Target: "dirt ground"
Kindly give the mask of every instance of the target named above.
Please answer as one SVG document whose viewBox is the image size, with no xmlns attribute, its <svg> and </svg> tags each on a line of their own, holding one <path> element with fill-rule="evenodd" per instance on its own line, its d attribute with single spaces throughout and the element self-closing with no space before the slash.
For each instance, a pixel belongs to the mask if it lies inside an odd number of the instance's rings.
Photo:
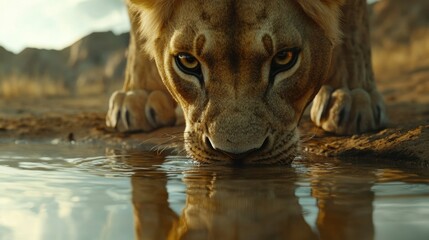
<svg viewBox="0 0 429 240">
<path fill-rule="evenodd" d="M 0 144 L 5 142 L 28 143 L 35 142 L 59 144 L 93 144 L 120 145 L 127 148 L 143 148 L 143 150 L 148 150 L 157 149 L 158 146 L 172 148 L 181 146 L 180 141 L 173 140 L 183 132 L 183 126 L 162 129 L 149 133 L 142 133 L 122 134 L 110 129 L 105 126 L 105 117 L 108 106 L 108 96 L 82 96 L 80 97 L 58 97 L 31 99 L 12 99 L 0 100 Z"/>
<path fill-rule="evenodd" d="M 96 97 L 66 97 L 27 99 L 0 99 L 0 142 L 15 142 L 19 143 L 32 142 L 42 142 L 60 144 L 67 143 L 84 144 L 97 144 L 116 145 L 129 148 L 141 148 L 145 150 L 152 150 L 160 148 L 172 148 L 181 146 L 181 134 L 183 126 L 161 129 L 151 133 L 120 134 L 105 128 L 104 119 L 107 108 L 108 96 L 98 96 Z M 328 134 L 313 126 L 308 117 L 304 117 L 301 123 L 302 147 L 304 153 L 334 157 L 386 159 L 390 161 L 403 161 L 419 165 L 429 165 L 429 71 L 422 76 L 404 76 L 377 82 L 386 100 L 391 124 L 387 129 L 376 132 L 345 137 L 341 137 Z"/>
</svg>

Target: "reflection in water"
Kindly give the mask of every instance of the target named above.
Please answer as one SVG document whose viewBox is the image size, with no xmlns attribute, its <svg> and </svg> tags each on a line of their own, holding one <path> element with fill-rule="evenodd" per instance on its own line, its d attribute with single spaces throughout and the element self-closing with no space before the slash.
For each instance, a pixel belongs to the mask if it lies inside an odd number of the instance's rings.
<svg viewBox="0 0 429 240">
<path fill-rule="evenodd" d="M 316 165 L 309 167 L 312 178 L 311 182 L 312 192 L 312 196 L 317 199 L 317 204 L 319 211 L 317 218 L 317 227 L 319 231 L 321 239 L 334 239 L 332 240 L 354 239 L 358 240 L 365 239 L 373 239 L 374 235 L 374 228 L 372 216 L 373 210 L 372 203 L 374 199 L 374 194 L 371 189 L 376 179 L 375 172 L 367 169 L 357 169 L 353 168 L 345 169 L 341 169 L 339 174 L 334 167 L 330 166 Z"/>
<path fill-rule="evenodd" d="M 374 227 L 372 219 L 374 194 L 371 189 L 376 179 L 375 172 L 364 169 L 336 170 L 334 166 L 313 164 L 305 170 L 312 176 L 310 183 L 312 195 L 317 201 L 318 213 L 315 231 L 305 220 L 303 211 L 296 195 L 297 185 L 304 184 L 297 171 L 302 171 L 305 167 L 275 167 L 267 168 L 191 167 L 183 170 L 183 180 L 186 186 L 186 203 L 182 212 L 178 215 L 168 206 L 167 173 L 161 169 L 149 171 L 137 171 L 132 177 L 133 198 L 135 226 L 137 239 L 328 239 L 372 239 L 374 235 Z M 142 156 L 135 155 L 126 159 L 127 163 L 138 169 L 148 169 Z"/>
<path fill-rule="evenodd" d="M 67 146 L 43 144 L 0 144 L 0 240 L 7 240 L 44 240 L 59 239 L 64 240 L 87 239 L 101 239 L 105 240 L 128 239 L 133 239 L 132 214 L 129 198 L 130 192 L 128 174 L 117 177 L 119 173 L 112 171 L 114 162 L 108 161 L 104 155 L 104 148 L 97 148 L 93 146 Z"/>
<path fill-rule="evenodd" d="M 276 181 L 253 176 L 251 171 L 238 171 L 224 172 L 219 176 L 214 172 L 185 173 L 184 179 L 187 189 L 186 193 L 187 197 L 184 209 L 178 218 L 169 207 L 167 200 L 166 181 L 160 174 L 141 176 L 137 174 L 132 178 L 133 196 L 133 202 L 136 212 L 136 225 L 140 239 L 163 239 L 167 237 L 173 239 L 283 239 L 287 237 L 294 239 L 311 239 L 315 237 L 304 220 L 301 208 L 294 194 L 294 181 L 290 178 L 293 173 L 292 171 L 280 171 L 271 173 L 277 177 Z M 146 233 L 144 229 L 152 229 Z M 290 179 L 284 179 L 286 175 Z"/>
<path fill-rule="evenodd" d="M 427 240 L 429 233 L 429 170 L 394 166 L 390 164 L 340 161 L 333 159 L 315 159 L 299 160 L 291 167 L 246 167 L 238 168 L 215 166 L 197 166 L 180 157 L 164 157 L 151 153 L 108 150 L 91 146 L 17 145 L 0 145 L 0 239 L 133 239 L 191 239 L 418 239 Z"/>
<path fill-rule="evenodd" d="M 292 168 L 280 169 L 267 169 L 271 178 L 267 179 L 265 175 L 258 174 L 260 169 L 237 169 L 223 170 L 221 174 L 214 172 L 202 173 L 198 171 L 186 173 L 184 180 L 187 186 L 187 202 L 180 219 L 178 239 L 225 239 L 314 239 L 315 236 L 303 218 L 302 210 L 294 193 L 296 188 L 295 182 L 297 177 Z M 187 231 L 179 231 L 182 229 Z"/>
<path fill-rule="evenodd" d="M 258 171 L 233 169 L 228 170 L 224 169 L 221 174 L 213 171 L 199 169 L 185 172 L 183 180 L 186 185 L 186 204 L 180 216 L 176 216 L 174 212 L 169 208 L 167 191 L 166 187 L 167 179 L 165 173 L 159 172 L 151 172 L 151 174 L 137 173 L 132 177 L 133 199 L 137 235 L 142 239 L 193 239 L 314 239 L 315 235 L 305 221 L 303 217 L 302 210 L 294 193 L 296 176 L 292 169 L 282 169 L 270 172 L 272 179 L 267 179 L 263 176 L 258 176 Z"/>
</svg>

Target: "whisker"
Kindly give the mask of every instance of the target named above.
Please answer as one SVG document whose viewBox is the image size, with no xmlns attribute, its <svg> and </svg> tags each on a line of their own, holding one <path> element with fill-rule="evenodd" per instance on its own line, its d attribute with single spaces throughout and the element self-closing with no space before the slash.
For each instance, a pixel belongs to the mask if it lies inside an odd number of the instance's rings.
<svg viewBox="0 0 429 240">
<path fill-rule="evenodd" d="M 308 142 L 312 140 L 316 137 L 316 134 L 313 134 L 309 136 L 303 136 L 299 137 L 302 139 L 300 140 L 303 144 L 304 143 Z"/>
</svg>

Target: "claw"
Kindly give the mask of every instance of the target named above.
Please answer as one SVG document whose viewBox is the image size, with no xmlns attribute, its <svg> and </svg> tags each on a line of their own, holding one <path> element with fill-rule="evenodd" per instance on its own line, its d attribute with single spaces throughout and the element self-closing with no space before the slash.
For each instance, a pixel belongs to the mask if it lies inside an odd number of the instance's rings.
<svg viewBox="0 0 429 240">
<path fill-rule="evenodd" d="M 381 125 L 381 108 L 378 104 L 376 107 L 376 115 L 375 113 L 376 121 L 376 125 Z"/>
<path fill-rule="evenodd" d="M 117 129 L 120 121 L 120 107 L 122 104 L 124 97 L 124 93 L 120 91 L 115 91 L 112 95 L 109 101 L 109 110 L 106 117 L 106 125 L 109 127 Z"/>
<path fill-rule="evenodd" d="M 333 88 L 325 85 L 320 90 L 313 101 L 313 105 L 311 109 L 311 117 L 312 121 L 316 123 L 317 126 L 320 126 L 322 124 L 322 120 L 327 111 L 331 96 L 331 95 Z"/>
<path fill-rule="evenodd" d="M 149 116 L 148 117 L 149 122 L 153 125 L 156 125 L 156 113 L 155 109 L 154 109 L 151 107 L 150 106 L 148 113 Z"/>
<path fill-rule="evenodd" d="M 374 91 L 370 93 L 371 102 L 376 104 L 375 108 L 375 112 L 374 116 L 375 120 L 375 124 L 377 128 L 382 128 L 387 126 L 389 121 L 388 118 L 384 104 L 383 98 L 382 97 L 378 91 Z"/>
<path fill-rule="evenodd" d="M 114 128 L 117 129 L 119 121 L 120 121 L 121 111 L 119 111 L 121 110 L 117 111 L 116 117 L 113 125 Z"/>
<path fill-rule="evenodd" d="M 338 117 L 337 126 L 342 126 L 346 116 L 346 109 L 344 108 L 343 107 L 339 113 Z"/>
<path fill-rule="evenodd" d="M 126 129 L 130 129 L 131 123 L 130 116 L 130 112 L 127 110 L 125 110 L 125 120 L 124 122 Z"/>
<path fill-rule="evenodd" d="M 356 124 L 356 132 L 357 134 L 361 133 L 361 124 L 362 118 L 361 114 L 358 114 Z"/>
</svg>

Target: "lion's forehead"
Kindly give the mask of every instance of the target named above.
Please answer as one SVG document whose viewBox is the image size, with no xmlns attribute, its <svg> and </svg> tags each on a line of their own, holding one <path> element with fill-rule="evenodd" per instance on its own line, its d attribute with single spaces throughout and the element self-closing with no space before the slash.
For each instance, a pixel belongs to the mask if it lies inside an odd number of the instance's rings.
<svg viewBox="0 0 429 240">
<path fill-rule="evenodd" d="M 175 36 L 170 39 L 174 40 L 173 47 L 183 50 L 192 50 L 196 52 L 201 51 L 195 47 L 203 46 L 210 52 L 216 49 L 219 50 L 220 46 L 227 52 L 237 52 L 244 55 L 255 54 L 272 54 L 273 50 L 286 47 L 294 47 L 301 44 L 301 35 L 292 21 L 294 9 L 291 9 L 293 4 L 280 4 L 275 0 L 261 1 L 237 0 L 199 1 L 185 1 L 176 15 L 180 20 L 176 21 L 175 32 Z M 225 49 L 227 45 L 230 49 Z"/>
<path fill-rule="evenodd" d="M 252 29 L 261 28 L 262 25 L 274 22 L 269 19 L 274 17 L 273 14 L 268 15 L 269 10 L 267 10 L 269 4 L 264 4 L 263 1 L 244 1 L 218 0 L 212 1 L 191 0 L 187 1 L 183 1 L 183 5 L 180 5 L 180 9 L 176 9 L 175 15 L 182 20 L 177 22 L 181 24 L 192 25 L 200 28 L 209 29 L 213 31 L 232 32 L 240 32 Z"/>
<path fill-rule="evenodd" d="M 199 17 L 201 21 L 208 23 L 212 26 L 224 27 L 225 25 L 238 24 L 243 25 L 243 24 L 251 26 L 254 25 L 259 25 L 260 23 L 268 18 L 267 9 L 269 4 L 264 4 L 263 1 L 225 1 L 202 1 L 202 5 L 200 11 Z"/>
</svg>

